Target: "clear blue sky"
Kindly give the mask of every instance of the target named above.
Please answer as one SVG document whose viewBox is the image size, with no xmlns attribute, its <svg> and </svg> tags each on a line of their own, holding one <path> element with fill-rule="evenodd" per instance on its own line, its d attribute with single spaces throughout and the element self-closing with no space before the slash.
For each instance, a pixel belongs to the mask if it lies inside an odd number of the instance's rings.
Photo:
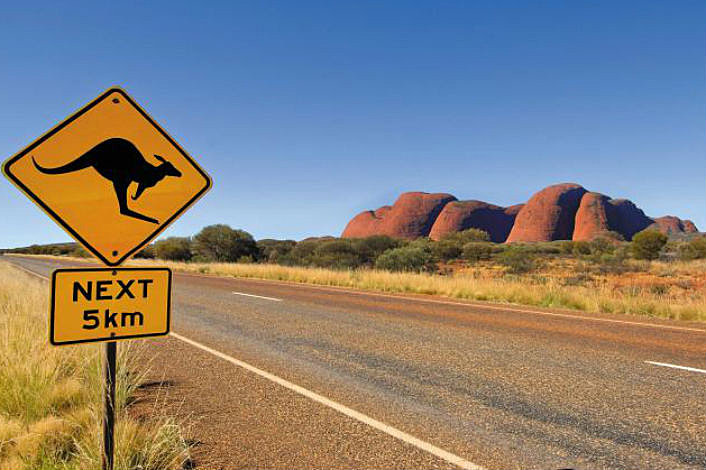
<svg viewBox="0 0 706 470">
<path fill-rule="evenodd" d="M 223 223 L 250 231 L 257 237 L 297 238 L 341 232 L 348 219 L 360 211 L 392 202 L 401 191 L 415 190 L 449 192 L 462 199 L 481 199 L 500 204 L 522 203 L 541 186 L 569 180 L 615 197 L 629 197 L 653 217 L 670 213 L 693 220 L 706 231 L 706 4 L 702 1 L 509 1 L 353 1 L 147 2 L 9 2 L 0 16 L 0 156 L 8 157 L 112 84 L 125 87 L 214 177 L 214 189 L 166 233 L 172 235 L 192 234 L 206 224 Z M 0 199 L 4 220 L 0 247 L 68 240 L 68 236 L 5 180 L 0 185 Z"/>
</svg>

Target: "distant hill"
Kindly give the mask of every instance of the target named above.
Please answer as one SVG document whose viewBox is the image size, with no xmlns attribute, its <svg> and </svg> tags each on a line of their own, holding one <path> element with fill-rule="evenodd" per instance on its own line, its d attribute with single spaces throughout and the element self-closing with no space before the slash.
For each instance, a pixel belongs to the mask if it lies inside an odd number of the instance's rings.
<svg viewBox="0 0 706 470">
<path fill-rule="evenodd" d="M 614 199 L 602 194 L 588 191 L 580 185 L 572 183 L 563 183 L 547 187 L 534 194 L 526 203 L 503 207 L 477 200 L 460 201 L 451 194 L 414 192 L 403 193 L 392 206 L 384 206 L 374 211 L 365 211 L 355 216 L 347 225 L 342 234 L 342 238 L 358 238 L 374 235 L 387 235 L 393 237 L 409 239 L 428 236 L 437 240 L 449 233 L 475 228 L 487 231 L 494 242 L 537 242 L 559 240 L 589 240 L 602 236 L 619 236 L 629 241 L 636 233 L 649 228 L 660 231 L 673 237 L 699 232 L 694 223 L 671 215 L 654 218 L 648 216 L 632 202 L 626 199 Z"/>
</svg>

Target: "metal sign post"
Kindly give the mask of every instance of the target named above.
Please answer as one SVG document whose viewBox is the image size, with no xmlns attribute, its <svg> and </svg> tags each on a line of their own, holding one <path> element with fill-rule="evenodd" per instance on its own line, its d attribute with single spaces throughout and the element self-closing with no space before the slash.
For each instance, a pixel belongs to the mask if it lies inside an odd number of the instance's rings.
<svg viewBox="0 0 706 470">
<path fill-rule="evenodd" d="M 114 446 L 115 406 L 117 344 L 113 341 L 105 343 L 103 362 L 104 386 L 103 440 L 102 465 L 102 470 L 113 470 L 114 466 Z"/>
<path fill-rule="evenodd" d="M 50 341 L 54 346 L 92 342 L 106 342 L 103 360 L 104 398 L 102 470 L 113 470 L 115 440 L 116 340 L 169 334 L 171 289 L 171 272 L 164 268 L 117 268 L 145 247 L 210 189 L 212 182 L 207 173 L 121 88 L 110 88 L 2 164 L 2 170 L 6 177 L 79 243 L 103 263 L 114 268 L 58 269 L 52 274 L 50 324 Z"/>
</svg>

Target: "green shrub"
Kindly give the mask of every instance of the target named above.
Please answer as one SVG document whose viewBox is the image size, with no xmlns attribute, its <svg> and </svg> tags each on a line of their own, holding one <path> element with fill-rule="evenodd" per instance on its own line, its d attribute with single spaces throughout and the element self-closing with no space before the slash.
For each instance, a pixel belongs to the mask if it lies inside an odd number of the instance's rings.
<svg viewBox="0 0 706 470">
<path fill-rule="evenodd" d="M 279 263 L 281 259 L 290 253 L 296 244 L 295 240 L 286 240 L 264 239 L 257 241 L 257 245 L 260 256 L 260 261 L 271 263 Z"/>
<path fill-rule="evenodd" d="M 496 250 L 493 244 L 484 242 L 469 242 L 463 246 L 463 255 L 464 259 L 470 262 L 475 262 L 490 259 Z"/>
<path fill-rule="evenodd" d="M 574 250 L 574 242 L 569 240 L 564 240 L 559 242 L 558 243 L 558 247 L 560 254 L 568 255 L 572 255 Z"/>
<path fill-rule="evenodd" d="M 420 245 L 414 246 L 410 245 L 389 250 L 380 255 L 375 264 L 375 268 L 380 269 L 394 271 L 402 271 L 421 272 L 425 271 L 430 272 L 435 269 L 435 261 L 431 250 Z"/>
<path fill-rule="evenodd" d="M 152 248 L 155 256 L 159 259 L 177 261 L 189 261 L 192 257 L 191 245 L 192 245 L 190 238 L 186 237 L 168 237 L 168 238 L 155 242 Z"/>
<path fill-rule="evenodd" d="M 657 259 L 668 240 L 668 237 L 664 234 L 655 230 L 645 230 L 635 235 L 631 243 L 631 250 L 633 257 L 637 259 L 652 260 Z"/>
<path fill-rule="evenodd" d="M 572 254 L 575 256 L 583 256 L 591 254 L 591 243 L 586 241 L 574 241 L 573 244 Z"/>
<path fill-rule="evenodd" d="M 243 256 L 250 256 L 255 260 L 258 256 L 258 249 L 256 243 L 253 238 L 249 233 L 242 230 L 236 230 L 226 225 L 220 224 L 205 227 L 193 238 L 192 249 L 193 254 L 200 260 L 207 261 L 234 262 Z"/>
<path fill-rule="evenodd" d="M 444 235 L 440 241 L 455 242 L 462 246 L 467 243 L 472 242 L 485 242 L 490 241 L 490 235 L 485 231 L 474 228 L 469 229 L 457 232 L 451 232 Z"/>
<path fill-rule="evenodd" d="M 536 255 L 529 250 L 518 247 L 509 247 L 500 252 L 496 257 L 497 261 L 506 267 L 508 272 L 515 274 L 525 273 L 533 270 L 537 268 Z"/>
<path fill-rule="evenodd" d="M 685 260 L 703 259 L 706 258 L 706 237 L 699 236 L 688 242 L 682 243 L 678 248 L 678 255 L 680 259 Z"/>
<path fill-rule="evenodd" d="M 336 239 L 321 242 L 316 245 L 309 259 L 308 265 L 318 267 L 326 267 L 336 269 L 353 269 L 363 265 L 363 260 L 353 241 L 348 239 Z"/>
<path fill-rule="evenodd" d="M 458 259 L 463 255 L 463 246 L 458 241 L 454 240 L 443 239 L 432 244 L 432 252 L 435 257 L 440 260 L 446 262 L 451 260 Z"/>
<path fill-rule="evenodd" d="M 330 237 L 304 240 L 295 244 L 288 252 L 277 259 L 278 264 L 293 266 L 323 267 L 337 269 L 353 269 L 364 266 L 373 267 L 378 256 L 389 249 L 401 246 L 405 242 L 384 236 L 375 236 L 361 239 L 339 239 Z"/>
<path fill-rule="evenodd" d="M 73 250 L 69 254 L 70 256 L 75 257 L 84 258 L 88 258 L 92 255 L 81 246 L 80 245 L 76 245 Z"/>
<path fill-rule="evenodd" d="M 608 231 L 603 233 L 599 236 L 590 241 L 585 241 L 581 240 L 575 241 L 568 241 L 554 242 L 559 254 L 570 255 L 577 257 L 588 256 L 590 255 L 597 259 L 602 255 L 608 253 L 613 253 L 618 245 L 622 238 L 618 233 Z"/>
<path fill-rule="evenodd" d="M 351 243 L 359 254 L 363 264 L 373 266 L 376 260 L 381 254 L 390 249 L 397 248 L 406 244 L 403 240 L 398 239 L 383 235 L 370 236 L 370 237 L 355 239 L 351 239 Z"/>
<path fill-rule="evenodd" d="M 590 251 L 592 255 L 599 255 L 610 254 L 614 252 L 616 247 L 616 241 L 612 239 L 605 237 L 601 236 L 594 239 L 590 242 Z"/>
</svg>

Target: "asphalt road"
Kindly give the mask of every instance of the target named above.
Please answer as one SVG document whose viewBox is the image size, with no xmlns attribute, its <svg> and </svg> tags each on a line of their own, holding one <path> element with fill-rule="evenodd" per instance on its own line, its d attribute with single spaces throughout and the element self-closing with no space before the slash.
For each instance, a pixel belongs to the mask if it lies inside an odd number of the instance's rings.
<svg viewBox="0 0 706 470">
<path fill-rule="evenodd" d="M 153 358 L 152 376 L 166 380 L 168 397 L 163 404 L 194 424 L 190 431 L 198 441 L 195 463 L 205 468 L 459 468 L 451 462 L 454 456 L 469 468 L 598 469 L 706 469 L 706 326 L 622 316 L 592 316 L 552 310 L 457 302 L 446 299 L 391 296 L 336 289 L 271 282 L 175 274 L 172 330 L 180 336 L 146 341 Z M 64 263 L 46 259 L 5 257 L 8 261 L 45 276 Z M 360 414 L 352 416 L 315 397 L 323 397 Z M 430 452 L 426 445 L 447 453 Z"/>
</svg>

